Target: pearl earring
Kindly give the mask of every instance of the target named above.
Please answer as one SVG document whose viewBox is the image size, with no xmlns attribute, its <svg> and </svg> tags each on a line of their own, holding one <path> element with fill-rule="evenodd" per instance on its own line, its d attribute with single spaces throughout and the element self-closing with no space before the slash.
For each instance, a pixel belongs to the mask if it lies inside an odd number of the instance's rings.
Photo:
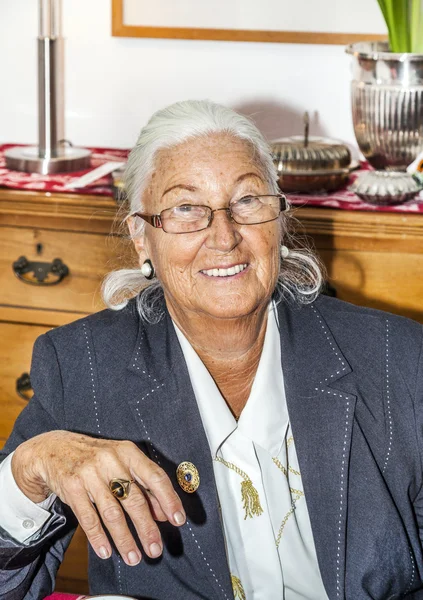
<svg viewBox="0 0 423 600">
<path fill-rule="evenodd" d="M 153 266 L 151 261 L 148 259 L 146 259 L 141 267 L 141 272 L 144 277 L 149 280 L 153 279 L 155 276 L 155 270 Z"/>
<path fill-rule="evenodd" d="M 281 255 L 282 258 L 285 259 L 288 257 L 290 252 L 289 251 L 288 247 L 284 245 L 281 245 L 280 251 Z"/>
</svg>

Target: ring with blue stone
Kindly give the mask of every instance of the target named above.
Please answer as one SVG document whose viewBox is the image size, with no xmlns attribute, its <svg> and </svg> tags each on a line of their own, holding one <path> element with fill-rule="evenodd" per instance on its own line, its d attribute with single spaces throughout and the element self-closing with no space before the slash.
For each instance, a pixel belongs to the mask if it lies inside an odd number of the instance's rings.
<svg viewBox="0 0 423 600">
<path fill-rule="evenodd" d="M 178 482 L 180 486 L 185 492 L 190 493 L 194 493 L 198 488 L 200 484 L 200 478 L 198 470 L 192 462 L 184 461 L 177 466 L 176 474 Z"/>
</svg>

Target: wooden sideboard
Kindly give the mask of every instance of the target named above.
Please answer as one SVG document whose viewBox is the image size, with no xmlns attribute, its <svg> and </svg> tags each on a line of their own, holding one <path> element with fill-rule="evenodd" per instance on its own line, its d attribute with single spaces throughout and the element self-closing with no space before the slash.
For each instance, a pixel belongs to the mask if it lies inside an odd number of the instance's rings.
<svg viewBox="0 0 423 600">
<path fill-rule="evenodd" d="M 368 212 L 313 208 L 298 208 L 296 215 L 301 224 L 299 230 L 305 232 L 312 240 L 327 269 L 329 282 L 336 290 L 338 298 L 359 305 L 375 308 L 408 317 L 423 323 L 423 214 L 413 214 L 378 212 Z"/>
<path fill-rule="evenodd" d="M 17 393 L 17 379 L 29 370 L 33 343 L 38 336 L 49 329 L 72 321 L 103 307 L 100 297 L 101 280 L 105 273 L 119 266 L 135 265 L 137 261 L 129 240 L 110 232 L 116 220 L 116 205 L 113 199 L 104 197 L 15 191 L 0 189 L 0 448 L 9 434 L 14 421 L 26 403 L 31 390 L 25 390 L 25 378 L 20 380 L 22 389 Z M 423 215 L 373 212 L 353 212 L 329 209 L 300 208 L 295 210 L 299 232 L 310 236 L 328 271 L 328 279 L 340 298 L 354 303 L 378 308 L 423 321 Z M 57 581 L 57 590 L 88 593 L 86 543 L 82 532 L 78 531 L 60 569 Z M 13 265 L 22 255 L 29 262 L 50 263 L 58 257 L 68 267 L 69 273 L 59 284 L 49 286 L 28 284 L 19 279 L 13 271 Z"/>
</svg>

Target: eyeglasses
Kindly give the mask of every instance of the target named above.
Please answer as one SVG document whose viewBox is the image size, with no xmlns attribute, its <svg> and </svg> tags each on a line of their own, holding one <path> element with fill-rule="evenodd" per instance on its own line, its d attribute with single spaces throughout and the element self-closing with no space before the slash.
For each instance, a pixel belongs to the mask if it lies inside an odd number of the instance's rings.
<svg viewBox="0 0 423 600">
<path fill-rule="evenodd" d="M 155 228 L 162 228 L 164 232 L 177 234 L 197 232 L 206 229 L 212 224 L 214 213 L 224 210 L 232 221 L 240 225 L 249 225 L 260 224 L 276 220 L 281 212 L 286 211 L 288 207 L 286 197 L 281 195 L 274 195 L 247 196 L 233 202 L 228 207 L 212 210 L 209 206 L 185 204 L 166 209 L 155 215 L 150 215 L 136 212 L 134 216 L 140 217 Z"/>
</svg>

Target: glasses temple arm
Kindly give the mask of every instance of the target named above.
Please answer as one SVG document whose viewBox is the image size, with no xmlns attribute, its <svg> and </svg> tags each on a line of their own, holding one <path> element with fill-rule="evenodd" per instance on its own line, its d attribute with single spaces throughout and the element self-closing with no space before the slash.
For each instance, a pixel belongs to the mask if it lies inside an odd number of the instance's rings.
<svg viewBox="0 0 423 600">
<path fill-rule="evenodd" d="M 134 215 L 139 217 L 151 225 L 156 228 L 162 228 L 162 223 L 160 215 L 150 215 L 142 213 L 134 213 Z"/>
<path fill-rule="evenodd" d="M 280 197 L 279 195 L 280 201 L 280 208 L 281 212 L 282 212 L 286 211 L 288 207 L 286 195 L 281 195 Z"/>
</svg>

